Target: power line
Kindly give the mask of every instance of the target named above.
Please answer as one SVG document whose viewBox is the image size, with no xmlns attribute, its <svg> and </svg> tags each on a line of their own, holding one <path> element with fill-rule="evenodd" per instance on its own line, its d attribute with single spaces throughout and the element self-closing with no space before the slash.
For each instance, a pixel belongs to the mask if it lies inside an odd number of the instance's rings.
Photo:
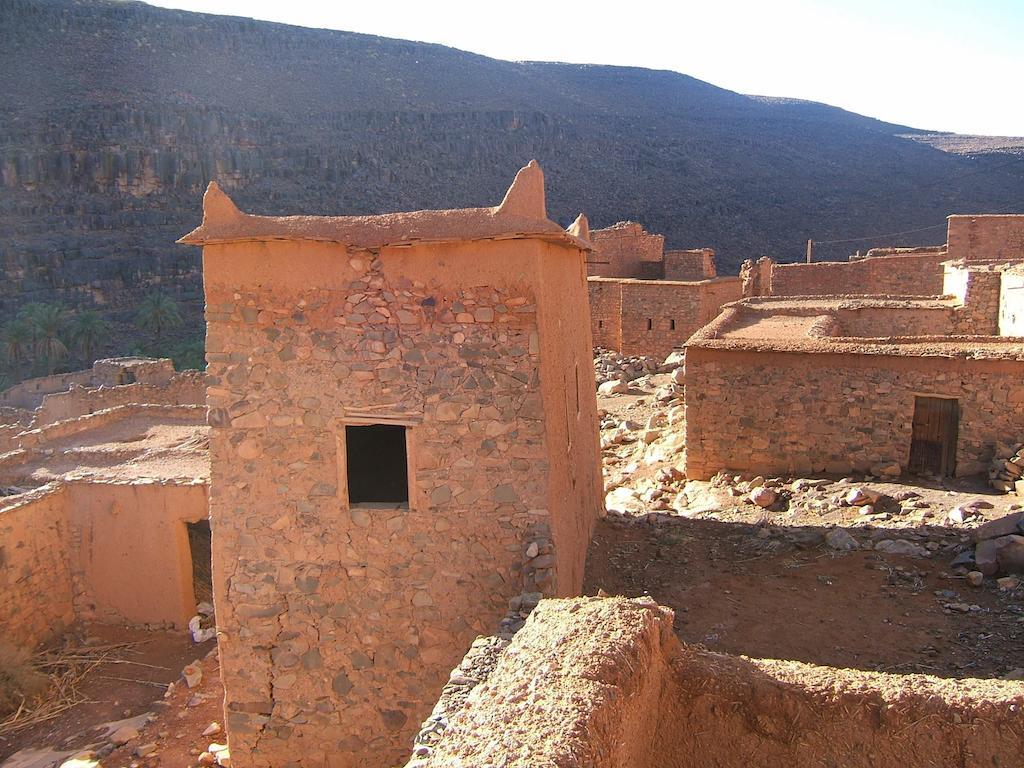
<svg viewBox="0 0 1024 768">
<path fill-rule="evenodd" d="M 921 228 L 896 232 L 885 233 L 860 237 L 825 241 L 821 240 L 813 240 L 815 245 L 837 244 L 842 243 L 855 242 L 885 238 L 943 228 L 947 226 L 946 222 Z"/>
</svg>

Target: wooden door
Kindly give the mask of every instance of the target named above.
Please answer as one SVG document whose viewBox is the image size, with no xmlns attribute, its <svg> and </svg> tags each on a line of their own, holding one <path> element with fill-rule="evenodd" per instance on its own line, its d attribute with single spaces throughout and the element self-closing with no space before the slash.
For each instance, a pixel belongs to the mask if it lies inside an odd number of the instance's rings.
<svg viewBox="0 0 1024 768">
<path fill-rule="evenodd" d="M 954 476 L 958 433 L 959 411 L 958 399 L 951 398 L 915 397 L 915 404 L 912 429 L 912 440 L 908 468 L 911 472 L 919 474 L 936 474 L 944 476 Z"/>
</svg>

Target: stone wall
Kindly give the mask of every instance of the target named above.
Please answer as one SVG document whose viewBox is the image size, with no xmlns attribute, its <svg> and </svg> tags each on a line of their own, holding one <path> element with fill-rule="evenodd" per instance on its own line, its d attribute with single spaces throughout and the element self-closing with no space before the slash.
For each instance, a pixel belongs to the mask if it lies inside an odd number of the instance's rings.
<svg viewBox="0 0 1024 768">
<path fill-rule="evenodd" d="M 1007 435 L 1024 434 L 1024 363 L 1014 360 L 781 352 L 711 349 L 689 346 L 686 363 L 686 473 L 689 478 L 706 479 L 722 469 L 778 474 L 867 472 L 874 465 L 896 463 L 906 468 L 909 455 L 915 394 L 959 398 L 960 419 L 956 474 L 965 475 L 983 471 L 992 457 L 996 442 L 1005 440 Z"/>
<path fill-rule="evenodd" d="M 710 248 L 700 248 L 702 249 L 678 250 L 669 250 L 664 253 L 664 263 L 663 276 L 665 280 L 684 281 L 699 281 L 713 278 L 717 276 L 714 250 Z"/>
<path fill-rule="evenodd" d="M 953 215 L 948 217 L 947 244 L 949 259 L 973 261 L 984 260 L 1024 260 L 1024 215 Z"/>
<path fill-rule="evenodd" d="M 508 598 L 530 588 L 554 595 L 579 591 L 590 526 L 602 504 L 590 333 L 577 320 L 587 311 L 582 252 L 564 244 L 508 239 L 362 250 L 329 243 L 278 241 L 206 246 L 208 394 L 212 463 L 211 511 L 214 531 L 214 586 L 232 761 L 238 766 L 384 766 L 400 760 L 447 675 L 474 636 L 488 632 L 506 612 Z M 345 427 L 370 423 L 399 425 L 407 428 L 409 503 L 350 504 L 347 489 Z"/>
<path fill-rule="evenodd" d="M 964 335 L 995 335 L 999 334 L 1002 273 L 1009 265 L 987 264 L 983 265 L 960 261 L 944 263 L 944 294 L 951 296 L 959 302 L 956 319 L 956 333 Z"/>
<path fill-rule="evenodd" d="M 594 276 L 648 279 L 659 279 L 664 277 L 663 256 L 665 236 L 651 234 L 645 231 L 641 224 L 634 222 L 619 222 L 611 227 L 590 231 L 590 241 L 594 248 L 588 259 L 588 275 Z"/>
<path fill-rule="evenodd" d="M 837 325 L 829 335 L 868 338 L 946 335 L 958 332 L 958 310 L 953 307 L 944 306 L 926 307 L 892 307 L 866 306 L 862 308 L 841 308 L 831 313 L 837 319 Z"/>
<path fill-rule="evenodd" d="M 752 766 L 883 768 L 931 768 L 935 766 L 997 766 L 1024 749 L 1019 723 L 1020 685 L 1013 681 L 987 681 L 983 692 L 968 681 L 818 667 L 798 662 L 728 656 L 679 643 L 672 630 L 673 613 L 647 599 L 583 598 L 542 602 L 450 722 L 429 757 L 410 762 L 408 768 L 464 768 L 474 766 L 569 768 L 748 768 Z"/>
<path fill-rule="evenodd" d="M 591 305 L 591 329 L 595 344 L 629 355 L 649 355 L 663 358 L 685 343 L 693 333 L 716 317 L 722 305 L 740 298 L 741 286 L 739 278 L 730 277 L 692 283 L 654 280 L 618 280 L 603 278 L 589 278 L 588 283 Z"/>
<path fill-rule="evenodd" d="M 763 286 L 771 296 L 849 295 L 933 296 L 942 294 L 943 271 L 941 264 L 950 257 L 943 250 L 933 249 L 928 251 L 866 258 L 847 262 L 819 262 L 808 264 L 772 264 L 768 271 L 770 276 Z"/>
<path fill-rule="evenodd" d="M 0 638 L 18 646 L 30 648 L 57 636 L 74 621 L 74 597 L 71 558 L 71 533 L 66 511 L 66 489 L 52 485 L 9 499 L 0 499 L 0 594 Z"/>
</svg>

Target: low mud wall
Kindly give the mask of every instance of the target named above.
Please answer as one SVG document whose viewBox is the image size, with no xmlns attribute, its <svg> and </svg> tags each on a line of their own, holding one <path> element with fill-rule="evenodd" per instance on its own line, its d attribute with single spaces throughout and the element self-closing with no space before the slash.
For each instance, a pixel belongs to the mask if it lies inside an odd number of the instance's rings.
<svg viewBox="0 0 1024 768">
<path fill-rule="evenodd" d="M 10 499 L 0 510 L 0 637 L 18 646 L 33 647 L 60 634 L 68 626 L 78 620 L 173 626 L 183 630 L 195 612 L 191 555 L 186 523 L 207 519 L 208 496 L 206 484 L 198 481 L 190 483 L 109 483 L 87 482 L 54 483 Z"/>
<path fill-rule="evenodd" d="M 941 679 L 918 675 L 892 675 L 820 667 L 792 662 L 731 657 L 680 644 L 672 631 L 673 613 L 646 600 L 580 598 L 543 601 L 501 656 L 486 680 L 474 688 L 430 754 L 415 758 L 408 765 L 429 768 L 499 765 L 509 768 L 563 767 L 624 768 L 747 768 L 751 766 L 913 768 L 954 765 L 969 768 L 1013 765 L 1024 748 L 1024 728 L 1020 713 L 1024 700 L 1024 683 L 1006 681 Z"/>
<path fill-rule="evenodd" d="M 71 558 L 71 532 L 66 513 L 67 489 L 52 484 L 23 495 L 0 500 L 0 630 L 0 638 L 16 646 L 31 647 L 58 635 L 74 621 L 74 600 Z"/>
<path fill-rule="evenodd" d="M 76 617 L 83 620 L 137 624 L 164 624 L 183 629 L 195 612 L 191 558 L 186 523 L 204 520 L 208 515 L 207 486 L 203 483 L 109 483 L 83 482 L 70 484 L 66 490 L 68 516 L 71 525 Z"/>
<path fill-rule="evenodd" d="M 117 386 L 93 388 L 75 387 L 63 392 L 45 395 L 33 419 L 31 427 L 36 428 L 118 406 L 142 404 L 159 405 L 205 405 L 205 384 L 202 373 L 195 371 L 188 371 L 175 376 L 167 382 L 158 384 L 138 383 Z"/>
</svg>

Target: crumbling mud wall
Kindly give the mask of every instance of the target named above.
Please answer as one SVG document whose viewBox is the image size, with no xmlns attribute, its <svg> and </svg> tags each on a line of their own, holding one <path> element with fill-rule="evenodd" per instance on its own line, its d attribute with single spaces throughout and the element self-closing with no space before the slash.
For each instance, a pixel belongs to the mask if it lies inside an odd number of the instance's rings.
<svg viewBox="0 0 1024 768">
<path fill-rule="evenodd" d="M 597 346 L 613 349 L 625 355 L 647 355 L 664 358 L 687 341 L 692 334 L 716 317 L 723 304 L 739 299 L 741 295 L 741 279 L 729 277 L 695 282 L 593 278 L 588 279 L 591 307 L 591 332 Z"/>
<path fill-rule="evenodd" d="M 97 360 L 90 369 L 29 379 L 0 392 L 0 405 L 30 410 L 38 408 L 45 395 L 67 391 L 73 387 L 88 387 L 113 386 L 137 382 L 157 385 L 167 383 L 174 375 L 173 362 L 168 358 L 139 358 L 129 357 Z"/>
<path fill-rule="evenodd" d="M 952 215 L 948 217 L 947 238 L 948 259 L 973 261 L 996 260 L 1024 260 L 1024 215 Z"/>
<path fill-rule="evenodd" d="M 1009 434 L 1024 434 L 1024 383 L 1021 379 L 1022 364 L 1019 360 L 976 359 L 966 356 L 917 356 L 909 346 L 906 355 L 772 351 L 704 348 L 692 345 L 687 348 L 686 381 L 686 474 L 692 479 L 707 479 L 722 469 L 768 473 L 825 472 L 835 474 L 869 471 L 874 465 L 895 463 L 907 467 L 916 395 L 958 398 L 960 413 L 956 475 L 967 475 L 983 471 L 992 457 L 996 443 Z"/>
<path fill-rule="evenodd" d="M 916 249 L 912 252 L 889 256 L 877 256 L 844 262 L 825 262 L 786 264 L 772 264 L 761 268 L 770 276 L 760 295 L 787 296 L 856 295 L 917 296 L 936 296 L 942 294 L 943 282 L 942 262 L 951 258 L 943 249 Z"/>
<path fill-rule="evenodd" d="M 67 516 L 67 490 L 56 484 L 8 499 L 0 499 L 0 633 L 0 637 L 15 645 L 30 648 L 58 636 L 75 621 L 72 570 L 72 536 Z"/>
<path fill-rule="evenodd" d="M 502 654 L 483 683 L 474 688 L 429 756 L 409 763 L 420 768 L 461 768 L 465 766 L 637 768 L 746 768 L 753 765 L 817 768 L 834 765 L 862 768 L 929 768 L 950 765 L 978 768 L 1012 764 L 1024 747 L 1024 731 L 1020 716 L 1024 693 L 1019 682 L 980 680 L 947 680 L 917 675 L 892 675 L 826 668 L 794 662 L 731 657 L 680 644 L 672 632 L 672 612 L 647 600 L 583 598 L 542 602 Z"/>
<path fill-rule="evenodd" d="M 661 279 L 664 275 L 663 257 L 665 236 L 648 233 L 641 224 L 634 222 L 620 222 L 608 228 L 590 231 L 590 241 L 594 249 L 588 259 L 588 275 L 594 276 L 651 279 Z"/>
<path fill-rule="evenodd" d="M 711 279 L 717 276 L 717 272 L 714 249 L 709 248 L 674 250 L 665 251 L 663 259 L 664 263 L 663 278 L 668 280 L 692 282 Z"/>
<path fill-rule="evenodd" d="M 157 383 L 138 382 L 124 385 L 92 387 L 73 386 L 66 391 L 44 395 L 30 426 L 36 428 L 49 424 L 121 405 L 146 404 L 179 405 L 205 405 L 205 385 L 203 374 L 198 371 L 186 371 L 175 375 L 165 382 Z"/>
</svg>

